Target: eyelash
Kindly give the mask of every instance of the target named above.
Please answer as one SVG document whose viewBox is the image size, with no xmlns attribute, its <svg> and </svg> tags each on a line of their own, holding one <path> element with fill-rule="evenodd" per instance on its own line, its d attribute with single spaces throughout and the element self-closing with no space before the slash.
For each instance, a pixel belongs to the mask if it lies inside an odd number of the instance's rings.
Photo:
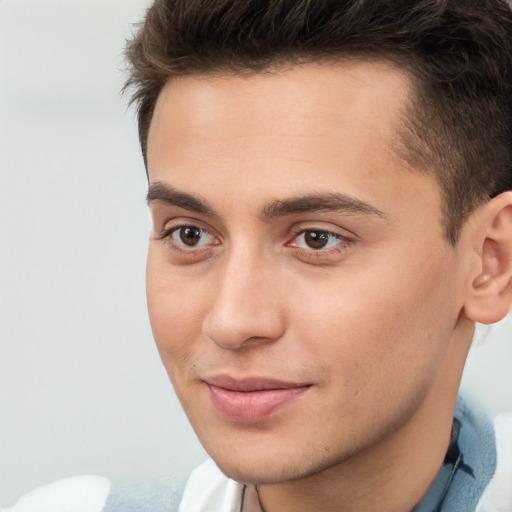
<svg viewBox="0 0 512 512">
<path fill-rule="evenodd" d="M 203 248 L 203 245 L 192 245 L 187 249 L 186 243 L 180 244 L 173 240 L 173 235 L 181 230 L 190 229 L 198 230 L 202 234 L 208 234 L 213 237 L 207 230 L 199 226 L 192 224 L 182 224 L 170 228 L 157 235 L 157 240 L 168 240 L 171 245 L 178 250 L 187 251 L 197 251 L 199 247 Z"/>
<path fill-rule="evenodd" d="M 293 236 L 293 240 L 287 244 L 288 246 L 295 247 L 298 252 L 300 252 L 301 256 L 309 259 L 316 258 L 324 258 L 344 252 L 349 247 L 347 247 L 353 240 L 348 237 L 335 232 L 324 229 L 314 228 L 316 227 L 305 228 L 301 227 L 292 232 Z M 311 247 L 298 247 L 297 242 L 300 236 L 306 236 L 307 233 L 317 233 L 330 238 L 328 239 L 336 239 L 337 243 L 330 247 L 315 249 Z"/>
<path fill-rule="evenodd" d="M 292 247 L 303 257 L 308 258 L 324 258 L 334 254 L 338 254 L 345 251 L 353 239 L 335 232 L 324 229 L 313 228 L 306 228 L 300 227 L 292 231 L 293 239 L 285 245 Z M 168 228 L 156 236 L 157 240 L 167 240 L 172 249 L 184 253 L 196 253 L 202 250 L 211 249 L 211 245 L 204 244 L 187 246 L 185 243 L 180 243 L 172 238 L 176 234 L 181 230 L 189 228 L 200 231 L 201 235 L 207 234 L 215 238 L 209 231 L 197 225 L 192 224 L 182 224 Z M 322 247 L 317 249 L 310 247 L 301 247 L 297 245 L 297 241 L 300 236 L 306 236 L 307 233 L 316 233 L 329 238 L 327 245 L 333 238 L 338 241 L 335 245 L 326 248 Z"/>
</svg>

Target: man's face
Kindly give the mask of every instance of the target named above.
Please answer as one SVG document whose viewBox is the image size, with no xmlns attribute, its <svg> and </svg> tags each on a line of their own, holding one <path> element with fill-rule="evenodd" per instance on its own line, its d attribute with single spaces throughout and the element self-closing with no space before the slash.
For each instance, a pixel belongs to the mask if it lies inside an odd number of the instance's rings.
<svg viewBox="0 0 512 512">
<path fill-rule="evenodd" d="M 214 75 L 186 77 L 167 83 L 157 102 L 148 140 L 149 198 L 154 224 L 148 255 L 147 288 L 150 319 L 160 354 L 187 415 L 204 446 L 225 473 L 240 481 L 265 483 L 294 479 L 325 469 L 379 444 L 410 423 L 444 386 L 453 386 L 461 373 L 466 345 L 456 348 L 464 293 L 464 267 L 459 252 L 443 238 L 439 188 L 432 176 L 411 169 L 396 154 L 398 126 L 409 95 L 409 81 L 399 70 L 383 64 L 355 63 L 328 66 L 311 64 L 280 72 L 241 77 Z"/>
</svg>

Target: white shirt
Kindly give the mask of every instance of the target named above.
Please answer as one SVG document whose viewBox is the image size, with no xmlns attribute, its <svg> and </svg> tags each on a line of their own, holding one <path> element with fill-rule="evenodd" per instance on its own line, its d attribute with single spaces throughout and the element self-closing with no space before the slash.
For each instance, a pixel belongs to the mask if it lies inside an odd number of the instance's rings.
<svg viewBox="0 0 512 512">
<path fill-rule="evenodd" d="M 263 512 L 254 486 L 245 486 L 226 477 L 218 468 L 212 460 L 208 460 L 196 468 L 191 474 L 187 482 L 178 512 Z M 63 479 L 46 486 L 40 487 L 20 498 L 12 508 L 4 509 L 0 512 L 102 512 L 111 488 L 110 480 L 102 476 L 87 475 Z M 512 412 L 499 415 L 494 419 L 497 455 L 497 464 L 495 473 L 479 501 L 476 512 L 512 512 Z"/>
</svg>

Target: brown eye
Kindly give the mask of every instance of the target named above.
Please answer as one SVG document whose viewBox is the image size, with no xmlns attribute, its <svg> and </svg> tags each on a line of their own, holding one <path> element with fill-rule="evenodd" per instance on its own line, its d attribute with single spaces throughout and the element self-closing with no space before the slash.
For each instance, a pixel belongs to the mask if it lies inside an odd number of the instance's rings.
<svg viewBox="0 0 512 512">
<path fill-rule="evenodd" d="M 330 233 L 319 231 L 304 231 L 304 241 L 307 246 L 313 249 L 321 249 L 325 247 L 329 242 L 329 241 L 332 236 Z"/>
<path fill-rule="evenodd" d="M 320 251 L 324 249 L 329 249 L 339 245 L 343 245 L 347 240 L 339 234 L 333 232 L 321 230 L 309 229 L 298 233 L 292 245 L 304 249 L 309 249 L 313 251 Z"/>
<path fill-rule="evenodd" d="M 219 242 L 215 236 L 208 231 L 200 227 L 192 225 L 182 225 L 171 227 L 159 235 L 158 239 L 168 241 L 168 248 L 172 250 L 194 250 L 197 248 L 212 247 L 218 245 Z"/>
<path fill-rule="evenodd" d="M 191 226 L 185 226 L 187 227 L 182 227 L 177 230 L 177 234 L 179 239 L 182 243 L 188 246 L 195 246 L 200 244 L 204 231 L 199 228 Z"/>
</svg>

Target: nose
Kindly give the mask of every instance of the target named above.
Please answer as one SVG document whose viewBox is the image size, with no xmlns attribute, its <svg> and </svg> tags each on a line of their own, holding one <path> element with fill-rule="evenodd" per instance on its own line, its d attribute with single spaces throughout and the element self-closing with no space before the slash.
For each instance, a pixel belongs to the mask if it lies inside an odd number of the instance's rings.
<svg viewBox="0 0 512 512">
<path fill-rule="evenodd" d="M 210 309 L 204 320 L 203 329 L 204 333 L 221 348 L 233 350 L 249 346 L 253 347 L 279 340 L 285 330 L 285 319 L 279 304 L 279 296 L 276 285 L 276 269 L 261 257 L 252 256 L 248 257 L 247 252 L 238 256 L 234 255 L 225 262 L 218 276 L 217 289 L 214 294 Z"/>
</svg>

